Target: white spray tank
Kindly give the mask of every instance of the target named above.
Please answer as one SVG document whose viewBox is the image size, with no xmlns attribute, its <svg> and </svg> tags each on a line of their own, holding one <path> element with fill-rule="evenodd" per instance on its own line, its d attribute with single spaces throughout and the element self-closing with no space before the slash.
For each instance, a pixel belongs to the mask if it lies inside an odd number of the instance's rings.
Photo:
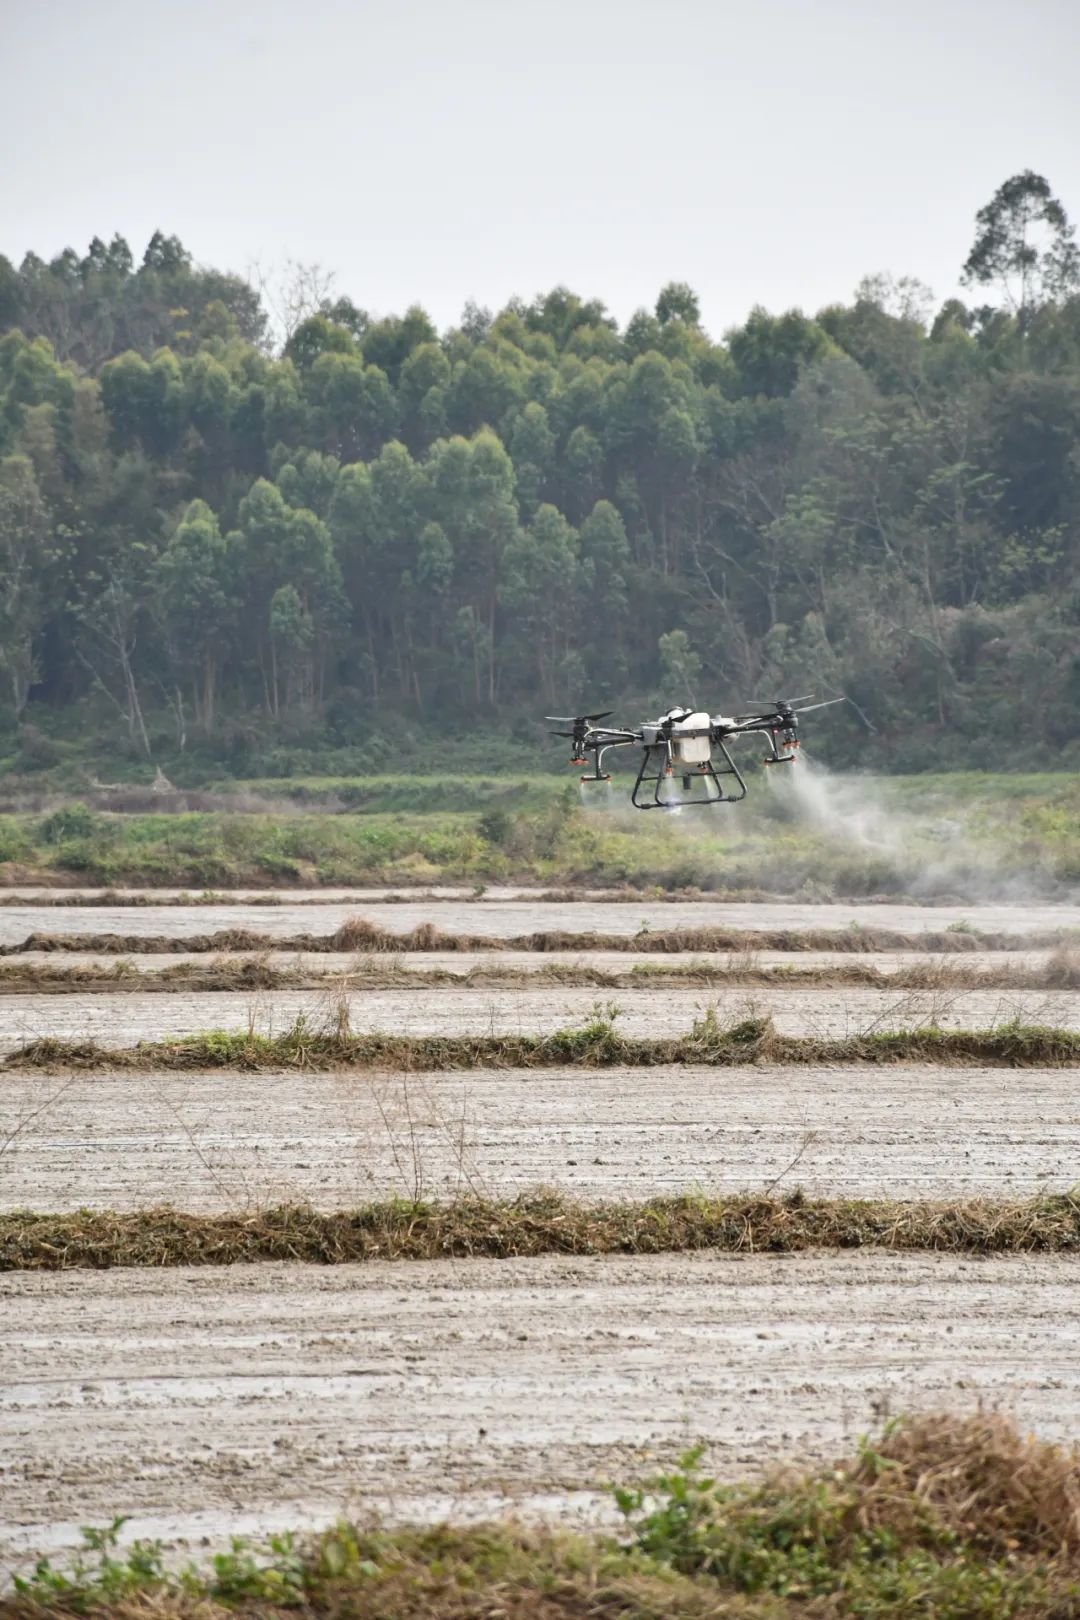
<svg viewBox="0 0 1080 1620">
<path fill-rule="evenodd" d="M 706 712 L 693 712 L 671 722 L 672 758 L 680 765 L 703 765 L 711 759 L 712 747 L 710 732 L 711 718 Z"/>
</svg>

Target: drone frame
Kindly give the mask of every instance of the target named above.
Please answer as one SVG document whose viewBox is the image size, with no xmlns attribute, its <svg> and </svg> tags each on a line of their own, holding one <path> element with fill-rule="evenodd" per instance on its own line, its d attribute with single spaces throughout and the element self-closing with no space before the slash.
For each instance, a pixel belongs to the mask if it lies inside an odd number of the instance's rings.
<svg viewBox="0 0 1080 1620">
<path fill-rule="evenodd" d="M 718 771 L 712 759 L 689 766 L 674 762 L 671 741 L 643 744 L 643 757 L 631 795 L 632 806 L 644 810 L 704 806 L 727 802 L 737 802 L 746 796 L 747 788 L 744 780 L 723 742 L 718 739 L 711 745 L 720 752 L 723 762 Z M 665 788 L 676 775 L 682 778 L 683 796 L 674 801 L 665 796 Z M 726 792 L 720 780 L 721 776 L 734 776 L 739 786 L 739 792 Z M 703 796 L 689 797 L 693 785 L 699 782 L 706 788 Z M 654 783 L 653 797 L 639 798 L 642 787 Z M 715 784 L 715 794 L 709 791 L 709 783 Z M 655 769 L 650 770 L 655 758 Z"/>
</svg>

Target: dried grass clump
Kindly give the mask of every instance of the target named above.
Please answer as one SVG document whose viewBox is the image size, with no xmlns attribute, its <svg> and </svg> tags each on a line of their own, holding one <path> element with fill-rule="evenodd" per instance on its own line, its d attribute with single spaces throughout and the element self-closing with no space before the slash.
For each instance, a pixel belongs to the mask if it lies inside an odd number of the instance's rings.
<svg viewBox="0 0 1080 1620">
<path fill-rule="evenodd" d="M 468 948 L 459 942 L 467 936 L 444 934 L 431 922 L 422 923 L 409 933 L 402 933 L 384 929 L 366 917 L 348 918 L 330 938 L 328 945 L 316 947 L 341 952 L 363 952 L 386 953 L 449 951 Z"/>
<path fill-rule="evenodd" d="M 698 958 L 689 962 L 640 962 L 624 969 L 602 968 L 583 960 L 539 961 L 535 966 L 482 961 L 461 971 L 406 962 L 403 953 L 389 950 L 396 937 L 379 933 L 371 948 L 353 945 L 355 960 L 341 973 L 267 950 L 238 956 L 218 956 L 206 962 L 182 962 L 140 972 L 128 956 L 109 963 L 32 963 L 15 958 L 0 962 L 0 994 L 136 991 L 227 991 L 287 989 L 421 989 L 426 986 L 469 988 L 540 987 L 547 985 L 587 987 L 613 992 L 625 989 L 681 987 L 724 988 L 835 988 L 854 986 L 888 991 L 1045 990 L 1080 988 L 1080 957 L 1059 952 L 1032 966 L 1012 964 L 1007 957 L 983 968 L 941 958 L 883 970 L 871 961 L 815 964 L 760 964 L 753 952 L 732 953 L 718 959 Z M 400 937 L 410 949 L 415 935 Z"/>
<path fill-rule="evenodd" d="M 912 1418 L 891 1428 L 873 1450 L 867 1449 L 847 1474 L 859 1497 L 859 1527 L 873 1529 L 889 1528 L 906 1541 L 916 1538 L 927 1507 L 946 1529 L 992 1558 L 1006 1559 L 1016 1555 L 1073 1560 L 1080 1554 L 1080 1453 L 1023 1435 L 1012 1421 L 1000 1414 L 988 1413 L 962 1419 L 945 1415 Z"/>
<path fill-rule="evenodd" d="M 1080 989 L 1080 950 L 1075 948 L 1061 947 L 1054 951 L 1040 969 L 1033 969 L 1032 973 L 1038 977 L 1038 981 L 1033 988 Z"/>
<path fill-rule="evenodd" d="M 130 956 L 148 954 L 190 954 L 233 952 L 255 952 L 289 948 L 289 942 L 243 929 L 224 929 L 214 933 L 183 936 L 168 934 L 125 935 L 108 933 L 66 934 L 34 932 L 21 941 L 0 947 L 0 958 L 32 953 L 69 953 Z M 332 948 L 329 943 L 322 943 L 317 948 L 328 950 Z"/>
<path fill-rule="evenodd" d="M 129 958 L 118 958 L 108 965 L 97 963 L 62 964 L 13 961 L 0 963 L 0 994 L 51 994 L 130 991 L 233 991 L 301 988 L 328 983 L 327 975 L 316 975 L 288 966 L 279 967 L 264 953 L 233 958 L 215 958 L 205 963 L 178 963 L 141 973 Z"/>
<path fill-rule="evenodd" d="M 0 1271 L 155 1265 L 225 1265 L 284 1260 L 329 1264 L 377 1259 L 522 1258 L 550 1255 L 638 1255 L 712 1250 L 736 1253 L 793 1253 L 812 1249 L 851 1248 L 962 1254 L 1074 1253 L 1080 1250 L 1080 1203 L 1067 1195 L 1010 1203 L 980 1199 L 952 1204 L 879 1200 L 810 1200 L 797 1193 L 781 1198 L 750 1194 L 713 1198 L 685 1196 L 624 1203 L 582 1203 L 553 1192 L 536 1192 L 505 1201 L 471 1196 L 444 1203 L 400 1200 L 323 1213 L 305 1205 L 281 1206 L 245 1214 L 193 1215 L 165 1207 L 126 1213 L 82 1211 L 58 1214 L 13 1213 L 0 1215 Z"/>
</svg>

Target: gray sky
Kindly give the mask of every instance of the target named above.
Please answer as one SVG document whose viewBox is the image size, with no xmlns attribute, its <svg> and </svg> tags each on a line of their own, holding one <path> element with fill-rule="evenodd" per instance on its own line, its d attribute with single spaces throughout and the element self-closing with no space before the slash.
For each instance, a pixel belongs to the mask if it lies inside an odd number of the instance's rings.
<svg viewBox="0 0 1080 1620">
<path fill-rule="evenodd" d="M 602 298 L 622 321 L 673 278 L 698 290 L 706 324 L 717 336 L 759 302 L 774 310 L 847 299 L 862 274 L 882 270 L 923 278 L 941 299 L 951 294 L 973 236 L 973 214 L 1007 176 L 1029 166 L 1045 174 L 1073 217 L 1080 216 L 1079 0 L 258 0 L 0 0 L 0 249 L 17 262 L 29 247 L 44 256 L 120 230 L 139 254 L 155 227 L 179 234 L 198 261 L 240 271 L 292 257 L 336 270 L 336 289 L 380 315 L 420 301 L 442 327 L 456 319 L 467 297 L 494 307 L 559 283 Z"/>
</svg>

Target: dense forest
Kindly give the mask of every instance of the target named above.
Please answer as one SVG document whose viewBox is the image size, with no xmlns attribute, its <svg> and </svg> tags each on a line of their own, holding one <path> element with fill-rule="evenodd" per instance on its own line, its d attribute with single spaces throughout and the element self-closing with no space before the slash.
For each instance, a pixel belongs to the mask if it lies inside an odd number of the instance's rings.
<svg viewBox="0 0 1080 1620">
<path fill-rule="evenodd" d="M 536 718 L 545 710 L 690 699 L 715 709 L 787 692 L 847 693 L 852 703 L 824 713 L 832 757 L 909 770 L 925 764 L 1080 763 L 1080 271 L 1071 225 L 1045 180 L 1029 171 L 1006 182 L 978 215 L 963 278 L 973 297 L 936 308 L 917 282 L 871 277 L 848 304 L 772 315 L 761 308 L 718 342 L 703 329 L 694 291 L 675 282 L 620 329 L 601 302 L 558 289 L 494 313 L 468 305 L 457 328 L 439 334 L 421 307 L 374 319 L 314 267 L 297 267 L 272 290 L 196 264 L 177 238 L 156 233 L 139 261 L 122 238 L 0 267 L 0 721 L 23 767 L 48 758 L 48 737 L 93 727 L 147 759 L 203 749 L 238 769 L 283 743 L 360 747 L 396 720 L 415 729 Z"/>
</svg>

